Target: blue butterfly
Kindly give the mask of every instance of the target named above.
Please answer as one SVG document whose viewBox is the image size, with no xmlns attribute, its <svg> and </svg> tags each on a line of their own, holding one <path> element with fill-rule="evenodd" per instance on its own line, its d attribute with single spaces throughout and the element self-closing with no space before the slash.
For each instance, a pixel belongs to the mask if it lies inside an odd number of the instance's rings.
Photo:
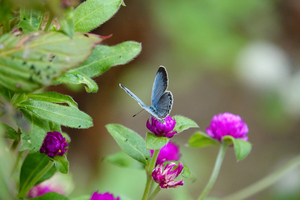
<svg viewBox="0 0 300 200">
<path fill-rule="evenodd" d="M 172 108 L 173 102 L 173 96 L 171 92 L 170 91 L 166 91 L 168 86 L 168 75 L 165 67 L 164 66 L 160 66 L 156 74 L 155 79 L 153 84 L 151 101 L 152 105 L 151 106 L 147 106 L 133 93 L 128 89 L 121 84 L 119 84 L 122 89 L 134 99 L 136 100 L 141 107 L 162 123 L 164 123 L 164 118 L 166 118 L 170 113 Z"/>
</svg>

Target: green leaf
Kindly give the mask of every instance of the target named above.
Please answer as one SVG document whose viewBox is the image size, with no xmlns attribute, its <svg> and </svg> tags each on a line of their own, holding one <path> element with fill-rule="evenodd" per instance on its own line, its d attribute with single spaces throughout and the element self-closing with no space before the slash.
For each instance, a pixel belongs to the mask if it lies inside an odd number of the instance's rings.
<svg viewBox="0 0 300 200">
<path fill-rule="evenodd" d="M 38 152 L 36 153 L 30 154 L 29 153 L 25 159 L 21 168 L 20 176 L 19 197 L 20 198 L 21 198 L 25 197 L 28 192 L 31 188 L 33 186 L 38 182 L 40 178 L 41 178 L 50 170 L 53 165 L 53 163 L 47 155 Z"/>
<path fill-rule="evenodd" d="M 122 0 L 87 0 L 79 5 L 76 9 L 74 13 L 75 17 L 74 16 L 75 24 L 75 29 L 76 31 L 80 31 L 84 33 L 86 33 L 96 28 L 112 17 L 118 10 L 122 2 Z"/>
<path fill-rule="evenodd" d="M 72 7 L 66 7 L 64 11 L 64 16 L 60 18 L 59 19 L 60 26 L 61 28 L 59 29 L 71 38 L 73 38 L 74 34 L 75 27 L 74 22 L 74 11 Z"/>
<path fill-rule="evenodd" d="M 5 88 L 1 86 L 0 87 L 0 95 L 2 95 L 5 99 L 9 101 L 10 99 L 11 101 L 11 99 L 14 95 L 14 93 L 6 88 Z"/>
<path fill-rule="evenodd" d="M 12 99 L 13 104 L 15 105 L 27 100 L 28 98 L 28 96 L 24 93 L 18 93 L 14 95 Z"/>
<path fill-rule="evenodd" d="M 13 128 L 8 125 L 4 123 L 0 122 L 0 126 L 1 128 L 4 132 L 4 137 L 9 139 L 18 140 L 19 138 L 18 134 Z"/>
<path fill-rule="evenodd" d="M 21 142 L 20 151 L 22 151 L 28 149 L 30 153 L 36 152 L 39 151 L 39 150 L 42 145 L 43 141 L 49 130 L 49 121 L 45 120 L 42 119 L 33 113 L 27 110 L 23 109 L 21 109 L 21 113 L 22 111 L 24 118 L 30 123 L 28 123 L 30 127 L 29 126 L 26 130 L 22 127 L 20 127 L 22 132 L 21 137 Z"/>
<path fill-rule="evenodd" d="M 92 195 L 85 195 L 84 196 L 74 197 L 70 199 L 72 200 L 90 200 L 91 196 Z"/>
<path fill-rule="evenodd" d="M 20 11 L 20 23 L 19 21 L 18 27 L 22 28 L 24 32 L 26 34 L 32 31 L 38 31 L 40 28 L 43 21 L 44 14 L 43 13 L 43 12 L 31 9 L 25 9 L 23 7 Z"/>
<path fill-rule="evenodd" d="M 69 163 L 67 159 L 66 155 L 61 156 L 57 155 L 54 158 L 54 162 L 57 169 L 59 171 L 64 174 L 67 174 L 69 170 Z"/>
<path fill-rule="evenodd" d="M 114 124 L 107 124 L 106 127 L 108 131 L 116 141 L 122 150 L 130 156 L 136 160 L 140 162 L 145 165 L 147 165 L 150 159 L 150 152 L 146 147 L 145 142 L 141 136 L 135 132 L 127 128 L 120 125 Z"/>
<path fill-rule="evenodd" d="M 98 86 L 95 81 L 94 81 L 86 75 L 75 70 L 71 70 L 73 71 L 66 73 L 59 78 L 53 83 L 56 84 L 64 83 L 77 84 L 84 84 L 87 92 L 94 92 L 94 93 L 98 91 Z"/>
<path fill-rule="evenodd" d="M 65 103 L 72 107 L 77 108 L 77 104 L 73 99 L 71 96 L 61 94 L 54 92 L 49 92 L 45 93 L 40 93 L 30 94 L 27 96 L 31 99 L 37 100 L 50 102 L 57 103 Z"/>
<path fill-rule="evenodd" d="M 52 121 L 58 124 L 60 124 L 64 126 L 75 128 L 88 128 L 92 126 L 93 126 L 92 119 L 90 116 L 83 112 L 77 109 L 77 108 L 60 105 L 47 102 L 35 100 L 28 100 L 30 101 L 25 101 L 20 104 L 21 108 L 28 110 L 34 113 L 38 116 L 46 120 Z"/>
<path fill-rule="evenodd" d="M 164 137 L 159 137 L 151 133 L 147 133 L 146 140 L 146 148 L 149 149 L 156 149 L 154 150 L 160 149 L 164 146 L 169 142 L 170 138 Z"/>
<path fill-rule="evenodd" d="M 190 170 L 184 163 L 183 165 L 184 167 L 182 172 L 181 175 L 182 177 L 186 178 L 190 178 L 191 174 Z"/>
<path fill-rule="evenodd" d="M 37 185 L 44 181 L 49 179 L 54 175 L 57 170 L 55 166 L 56 165 L 53 165 L 48 172 L 47 172 L 34 184 Z"/>
<path fill-rule="evenodd" d="M 50 85 L 52 80 L 59 77 L 68 70 L 77 66 L 88 58 L 91 53 L 96 43 L 100 42 L 101 38 L 94 35 L 90 35 L 86 37 L 80 33 L 75 33 L 74 38 L 72 39 L 64 34 L 59 32 L 35 32 L 25 35 L 17 37 L 12 34 L 7 33 L 0 37 L 0 45 L 4 47 L 0 49 L 0 85 L 1 85 L 15 92 L 31 92 L 41 87 Z"/>
<path fill-rule="evenodd" d="M 69 71 L 69 72 L 66 73 L 71 73 L 74 71 L 80 72 L 88 76 L 89 77 L 93 77 L 101 75 L 103 73 L 111 67 L 117 65 L 122 65 L 127 63 L 137 56 L 141 51 L 141 44 L 136 42 L 131 41 L 127 41 L 122 43 L 115 46 L 111 46 L 99 45 L 96 46 L 88 60 L 83 63 L 78 67 Z"/>
<path fill-rule="evenodd" d="M 175 116 L 176 124 L 174 129 L 173 130 L 173 131 L 177 131 L 177 133 L 179 133 L 190 128 L 198 128 L 199 126 L 192 120 L 183 116 Z"/>
<path fill-rule="evenodd" d="M 234 147 L 234 149 L 236 156 L 237 159 L 240 160 L 244 159 L 250 152 L 252 147 L 251 148 L 251 143 L 248 142 L 241 139 L 235 139 L 234 137 L 230 136 L 224 136 L 223 138 L 223 142 L 229 142 L 233 143 Z"/>
<path fill-rule="evenodd" d="M 139 162 L 138 162 L 131 157 L 123 151 L 120 151 L 116 153 L 105 158 L 105 160 L 106 160 L 113 164 L 121 167 L 132 168 L 140 169 L 144 169 L 144 166 Z"/>
<path fill-rule="evenodd" d="M 198 132 L 196 133 L 190 137 L 189 141 L 188 142 L 189 146 L 192 147 L 204 147 L 212 145 L 220 145 L 220 142 L 212 138 L 206 134 L 201 132 Z"/>
<path fill-rule="evenodd" d="M 30 200 L 69 200 L 69 198 L 60 194 L 53 192 L 48 192 L 41 196 L 33 198 L 30 198 Z"/>
</svg>

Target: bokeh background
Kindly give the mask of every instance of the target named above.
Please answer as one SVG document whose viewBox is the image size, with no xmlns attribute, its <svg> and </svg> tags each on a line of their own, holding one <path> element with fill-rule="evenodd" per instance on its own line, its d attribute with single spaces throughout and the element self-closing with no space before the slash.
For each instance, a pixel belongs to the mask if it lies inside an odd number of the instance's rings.
<svg viewBox="0 0 300 200">
<path fill-rule="evenodd" d="M 153 1 L 125 0 L 126 7 L 121 7 L 115 16 L 93 32 L 102 35 L 114 34 L 111 38 L 104 41 L 105 45 L 115 45 L 124 41 L 133 40 L 142 43 L 142 52 L 134 61 L 122 66 L 114 67 L 95 79 L 99 86 L 99 91 L 94 94 L 87 94 L 83 89 L 77 88 L 77 92 L 66 87 L 55 87 L 50 89 L 72 95 L 79 105 L 80 109 L 88 113 L 94 120 L 94 127 L 86 130 L 64 129 L 72 138 L 68 154 L 70 169 L 76 185 L 72 195 L 90 194 L 96 190 L 103 192 L 110 192 L 120 196 L 127 196 L 134 200 L 141 198 L 145 183 L 145 174 L 143 170 L 121 168 L 104 161 L 105 157 L 121 150 L 105 128 L 108 123 L 121 124 L 137 132 L 144 138 L 147 130 L 145 125 L 149 115 L 144 111 L 133 119 L 132 115 L 140 111 L 138 104 L 121 89 L 118 84 L 123 83 L 149 106 L 154 77 L 159 66 L 164 64 L 169 74 L 169 90 L 174 94 L 174 103 L 171 116 L 182 115 L 190 118 L 199 124 L 200 129 L 189 129 L 171 139 L 181 147 L 182 159 L 191 170 L 195 178 L 191 180 L 185 180 L 184 187 L 162 191 L 156 199 L 196 199 L 208 180 L 216 159 L 218 148 L 191 149 L 186 145 L 189 138 L 196 131 L 205 130 L 214 114 L 230 112 L 241 116 L 249 126 L 249 141 L 253 144 L 253 149 L 246 159 L 238 162 L 231 148 L 227 153 L 219 177 L 209 196 L 222 198 L 253 183 L 274 171 L 300 153 L 300 72 L 299 68 L 300 32 L 300 0 L 294 0 L 194 0 Z M 300 168 L 287 175 L 271 187 L 250 198 L 254 200 L 261 199 L 300 199 Z"/>
</svg>

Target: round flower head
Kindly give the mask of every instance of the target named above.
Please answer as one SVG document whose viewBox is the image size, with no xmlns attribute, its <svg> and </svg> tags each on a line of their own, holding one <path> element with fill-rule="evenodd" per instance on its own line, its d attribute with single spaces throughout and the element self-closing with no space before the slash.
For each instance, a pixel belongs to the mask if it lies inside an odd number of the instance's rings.
<svg viewBox="0 0 300 200">
<path fill-rule="evenodd" d="M 174 163 L 169 163 L 164 167 L 163 162 L 155 167 L 152 173 L 152 176 L 155 182 L 159 183 L 159 185 L 160 187 L 165 189 L 170 188 L 175 188 L 178 186 L 183 185 L 183 180 L 179 181 L 174 181 L 174 179 L 178 177 L 178 175 L 182 172 L 183 168 L 183 164 L 181 163 L 178 165 Z M 177 168 L 173 170 L 174 167 L 178 166 Z"/>
<path fill-rule="evenodd" d="M 99 193 L 96 191 L 96 193 L 95 191 L 90 199 L 91 200 L 120 200 L 120 197 L 114 198 L 113 194 L 111 194 L 107 192 L 103 194 Z"/>
<path fill-rule="evenodd" d="M 40 153 L 44 153 L 49 156 L 52 157 L 56 156 L 57 155 L 63 156 L 64 154 L 67 150 L 66 148 L 68 145 L 65 138 L 63 138 L 61 133 L 56 131 L 52 131 L 54 132 L 47 132 L 47 134 L 40 149 Z"/>
<path fill-rule="evenodd" d="M 219 114 L 214 116 L 211 122 L 209 127 L 206 130 L 208 135 L 222 142 L 222 138 L 227 135 L 231 136 L 237 139 L 241 139 L 247 141 L 249 137 L 245 137 L 248 132 L 248 127 L 246 123 L 242 120 L 240 116 L 229 113 L 221 113 Z"/>
<path fill-rule="evenodd" d="M 181 155 L 179 151 L 179 146 L 169 141 L 166 145 L 161 148 L 159 154 L 157 158 L 156 165 L 160 164 L 166 161 L 179 161 Z M 153 155 L 154 151 L 155 150 L 150 150 L 151 156 Z"/>
<path fill-rule="evenodd" d="M 174 136 L 177 132 L 178 131 L 173 131 L 174 128 L 176 123 L 175 119 L 171 119 L 173 118 L 169 116 L 164 119 L 165 123 L 161 123 L 160 121 L 153 117 L 151 117 L 151 123 L 148 118 L 146 125 L 149 130 L 157 136 L 163 137 L 167 137 L 170 138 Z"/>
</svg>

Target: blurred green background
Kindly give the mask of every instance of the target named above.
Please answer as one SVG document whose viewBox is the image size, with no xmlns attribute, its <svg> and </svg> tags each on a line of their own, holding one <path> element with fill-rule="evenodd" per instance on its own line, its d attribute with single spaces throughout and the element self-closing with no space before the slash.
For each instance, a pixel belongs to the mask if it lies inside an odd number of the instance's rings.
<svg viewBox="0 0 300 200">
<path fill-rule="evenodd" d="M 140 111 L 139 105 L 118 86 L 119 82 L 127 87 L 148 105 L 150 105 L 151 90 L 156 71 L 160 65 L 165 65 L 169 74 L 169 90 L 174 94 L 174 103 L 171 116 L 182 115 L 191 118 L 199 124 L 201 132 L 205 130 L 214 114 L 230 112 L 241 116 L 249 126 L 249 140 L 254 146 L 247 159 L 237 162 L 232 148 L 227 153 L 219 177 L 209 196 L 214 197 L 224 197 L 249 185 L 279 168 L 300 153 L 300 73 L 299 69 L 300 15 L 300 1 L 296 0 L 277 1 L 273 0 L 234 0 L 162 1 L 156 0 L 150 1 L 126 0 L 126 7 L 121 7 L 117 14 L 94 32 L 101 35 L 114 34 L 111 38 L 104 41 L 104 44 L 113 45 L 129 40 L 142 42 L 143 51 L 135 60 L 124 66 L 115 67 L 96 79 L 99 86 L 98 93 L 88 94 L 83 90 L 73 94 L 64 87 L 51 88 L 61 92 L 73 95 L 80 108 L 93 117 L 95 126 L 87 130 L 64 129 L 73 138 L 68 152 L 70 167 L 75 183 L 75 190 L 72 195 L 89 194 L 96 190 L 103 192 L 108 191 L 117 195 L 129 197 L 134 200 L 141 198 L 145 183 L 145 172 L 140 170 L 120 168 L 104 161 L 105 157 L 120 150 L 117 144 L 103 126 L 109 123 L 121 124 L 137 132 L 145 138 L 147 130 L 145 125 L 149 115 L 144 111 L 133 119 L 132 115 Z M 192 129 L 175 136 L 172 140 L 181 146 L 182 160 L 189 166 L 195 177 L 193 180 L 185 180 L 184 187 L 166 190 L 160 193 L 157 199 L 195 199 L 208 181 L 218 150 L 215 146 L 202 149 L 191 149 L 186 146 L 188 139 L 198 129 Z M 254 200 L 261 199 L 300 199 L 300 168 L 290 173 L 273 186 L 250 198 Z"/>
</svg>

